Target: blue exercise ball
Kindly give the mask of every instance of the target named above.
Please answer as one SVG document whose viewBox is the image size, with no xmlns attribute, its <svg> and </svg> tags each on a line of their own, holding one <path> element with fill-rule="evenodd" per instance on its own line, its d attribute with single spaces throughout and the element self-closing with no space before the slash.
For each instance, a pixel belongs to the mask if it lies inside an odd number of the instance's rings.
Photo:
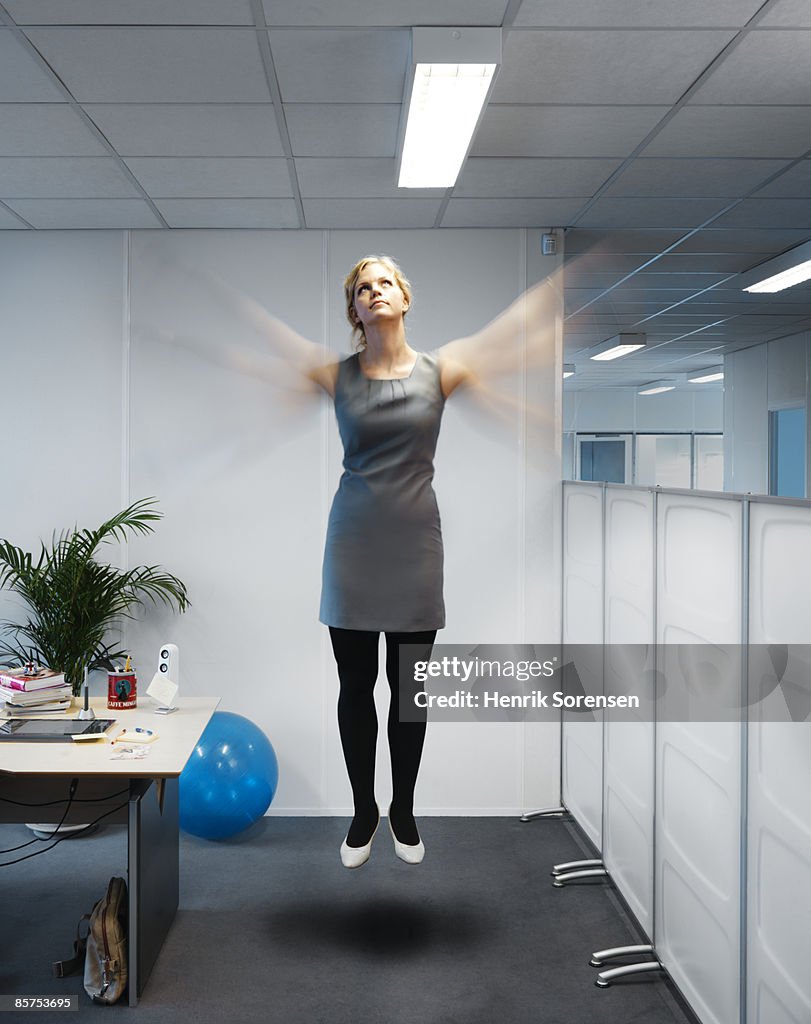
<svg viewBox="0 0 811 1024">
<path fill-rule="evenodd" d="M 228 712 L 215 712 L 197 744 L 180 777 L 179 784 L 179 824 L 184 831 L 206 839 L 218 839 L 230 837 L 246 829 L 265 813 L 275 794 L 278 782 L 278 762 L 272 744 L 261 729 L 244 716 Z"/>
</svg>

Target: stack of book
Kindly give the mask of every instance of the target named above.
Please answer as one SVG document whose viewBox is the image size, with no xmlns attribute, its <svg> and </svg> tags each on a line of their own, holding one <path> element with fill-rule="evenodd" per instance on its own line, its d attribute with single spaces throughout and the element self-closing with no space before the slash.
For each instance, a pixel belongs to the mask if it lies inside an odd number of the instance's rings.
<svg viewBox="0 0 811 1024">
<path fill-rule="evenodd" d="M 24 666 L 0 668 L 0 701 L 4 702 L 4 708 L 7 715 L 28 717 L 67 710 L 71 704 L 71 687 L 65 682 L 64 673 L 29 665 Z"/>
</svg>

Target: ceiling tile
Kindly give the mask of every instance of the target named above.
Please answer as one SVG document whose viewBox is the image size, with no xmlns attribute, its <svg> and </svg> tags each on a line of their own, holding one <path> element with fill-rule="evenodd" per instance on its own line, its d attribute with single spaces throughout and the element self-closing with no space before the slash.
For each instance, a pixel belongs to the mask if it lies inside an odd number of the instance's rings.
<svg viewBox="0 0 811 1024">
<path fill-rule="evenodd" d="M 238 28 L 38 28 L 27 30 L 29 36 L 79 102 L 163 103 L 270 102 L 271 98 L 264 73 L 255 31 Z"/>
<path fill-rule="evenodd" d="M 306 225 L 310 229 L 428 228 L 433 227 L 441 203 L 440 199 L 355 199 L 307 198 L 303 201 Z"/>
<path fill-rule="evenodd" d="M 806 226 L 806 234 L 811 237 L 811 210 L 807 199 L 793 198 L 752 198 L 743 201 L 731 211 L 718 219 L 714 226 L 736 228 L 789 228 Z"/>
<path fill-rule="evenodd" d="M 665 273 L 681 273 L 685 271 L 706 272 L 717 272 L 723 274 L 733 274 L 738 273 L 750 266 L 752 262 L 752 255 L 748 253 L 699 253 L 674 250 L 656 261 L 650 268 Z"/>
<path fill-rule="evenodd" d="M 155 204 L 171 228 L 241 228 L 292 229 L 300 227 L 295 201 L 290 199 L 170 199 L 156 199 Z"/>
<path fill-rule="evenodd" d="M 811 160 L 804 160 L 789 169 L 769 185 L 757 192 L 756 198 L 775 197 L 798 198 L 811 199 Z"/>
<path fill-rule="evenodd" d="M 464 165 L 452 197 L 486 197 L 491 198 L 514 197 L 565 197 L 570 196 L 591 197 L 618 166 L 618 161 L 598 159 L 471 158 Z"/>
<path fill-rule="evenodd" d="M 310 30 L 278 29 L 270 32 L 271 47 L 283 103 L 401 103 L 410 51 L 410 32 L 401 29 Z"/>
<path fill-rule="evenodd" d="M 695 103 L 766 104 L 811 104 L 811 77 L 807 73 L 809 42 L 806 32 L 775 30 L 754 30 L 743 37 L 738 45 L 690 99 Z"/>
<path fill-rule="evenodd" d="M 515 106 L 507 104 L 490 104 L 484 114 L 471 151 L 471 156 L 600 157 L 623 158 L 638 145 L 669 110 L 667 106 Z"/>
<path fill-rule="evenodd" d="M 507 6 L 507 0 L 442 0 L 441 4 L 433 0 L 400 0 L 396 3 L 382 3 L 378 0 L 325 0 L 303 3 L 299 0 L 263 0 L 265 17 L 268 25 L 349 26 L 399 26 L 426 25 L 500 26 Z"/>
<path fill-rule="evenodd" d="M 22 199 L 9 201 L 9 205 L 37 229 L 47 230 L 82 229 L 95 229 L 160 228 L 161 223 L 145 201 L 138 199 Z"/>
<path fill-rule="evenodd" d="M 807 239 L 811 233 L 810 229 L 791 230 L 765 229 L 738 230 L 729 228 L 717 230 L 714 225 L 687 238 L 679 247 L 680 252 L 728 253 L 733 254 L 747 253 L 753 256 L 752 265 L 758 261 L 754 258 L 758 253 L 767 256 L 776 254 Z"/>
<path fill-rule="evenodd" d="M 272 104 L 87 104 L 84 108 L 121 156 L 283 156 L 284 153 Z"/>
<path fill-rule="evenodd" d="M 26 225 L 8 209 L 0 206 L 0 230 L 15 230 L 19 229 L 26 230 Z"/>
<path fill-rule="evenodd" d="M 543 199 L 521 198 L 486 199 L 451 198 L 442 221 L 442 227 L 529 227 L 560 226 L 566 223 L 582 203 L 581 199 Z"/>
<path fill-rule="evenodd" d="M 741 27 L 762 5 L 762 0 L 712 0 L 711 4 L 703 0 L 681 0 L 677 5 L 670 0 L 580 0 L 576 3 L 562 3 L 558 0 L 523 0 L 515 21 L 516 26 L 613 28 L 666 27 L 678 28 L 695 27 Z"/>
<path fill-rule="evenodd" d="M 807 28 L 811 27 L 811 7 L 809 7 L 808 0 L 779 0 L 764 16 L 759 24 L 765 27 L 778 27 Z"/>
<path fill-rule="evenodd" d="M 285 104 L 284 110 L 293 156 L 336 157 L 395 157 L 401 106 L 397 104 L 337 104 Z"/>
<path fill-rule="evenodd" d="M 716 30 L 708 31 L 647 30 L 639 31 L 561 31 L 521 30 L 511 32 L 505 42 L 502 68 L 495 85 L 493 100 L 499 103 L 556 103 L 635 104 L 642 99 L 651 104 L 674 103 L 733 36 L 733 32 Z"/>
<path fill-rule="evenodd" d="M 384 198 L 410 200 L 416 198 L 441 198 L 445 189 L 397 189 L 396 161 L 392 158 L 342 158 L 332 159 L 310 158 L 298 158 L 295 162 L 302 197 L 336 198 L 344 196 L 352 198 Z"/>
<path fill-rule="evenodd" d="M 591 228 L 650 228 L 690 228 L 698 226 L 716 213 L 725 205 L 722 199 L 670 199 L 648 198 L 628 199 L 600 198 L 577 221 L 578 227 Z"/>
<path fill-rule="evenodd" d="M 635 286 L 644 288 L 663 289 L 674 287 L 681 287 L 688 288 L 695 292 L 719 285 L 728 278 L 730 274 L 692 272 L 687 268 L 680 272 L 676 271 L 665 272 L 657 270 L 659 264 L 654 264 L 652 270 L 641 272 L 633 277 L 632 282 L 638 282 Z"/>
<path fill-rule="evenodd" d="M 4 200 L 11 198 L 107 198 L 138 197 L 139 193 L 113 158 L 42 158 L 0 157 L 0 197 Z"/>
<path fill-rule="evenodd" d="M 605 196 L 620 197 L 666 196 L 675 197 L 742 197 L 783 167 L 789 166 L 787 162 L 761 159 L 657 159 L 639 158 L 632 162 L 606 191 Z"/>
<path fill-rule="evenodd" d="M 73 108 L 66 104 L 20 104 L 2 103 L 0 107 L 0 156 L 86 156 L 107 155 L 107 150 Z"/>
<path fill-rule="evenodd" d="M 126 163 L 145 191 L 152 197 L 173 198 L 201 198 L 205 197 L 248 198 L 292 197 L 293 193 L 286 160 L 275 158 L 144 158 L 127 158 Z"/>
<path fill-rule="evenodd" d="M 30 103 L 65 101 L 64 94 L 52 78 L 27 51 L 10 30 L 0 27 L 0 96 L 5 104 L 21 102 Z"/>
<path fill-rule="evenodd" d="M 62 0 L 4 0 L 4 5 L 14 20 L 20 25 L 121 24 L 159 25 L 165 24 L 224 25 L 254 25 L 249 0 L 137 0 L 137 4 L 129 0 L 70 0 L 69 5 Z"/>
<path fill-rule="evenodd" d="M 619 254 L 645 254 L 656 255 L 677 241 L 683 235 L 682 231 L 643 230 L 607 231 L 597 231 L 579 228 L 567 231 L 565 238 L 565 248 L 567 253 L 598 254 L 610 253 Z"/>
<path fill-rule="evenodd" d="M 808 149 L 811 136 L 811 107 L 793 106 L 688 106 L 678 110 L 670 121 L 647 146 L 644 152 L 644 157 L 747 157 L 796 158 Z"/>
</svg>

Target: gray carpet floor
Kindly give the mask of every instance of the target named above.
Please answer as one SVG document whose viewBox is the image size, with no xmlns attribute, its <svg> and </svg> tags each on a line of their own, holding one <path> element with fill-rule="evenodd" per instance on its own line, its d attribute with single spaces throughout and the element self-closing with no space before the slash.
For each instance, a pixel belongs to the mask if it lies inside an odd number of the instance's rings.
<svg viewBox="0 0 811 1024">
<path fill-rule="evenodd" d="M 665 980 L 649 975 L 597 990 L 588 960 L 592 950 L 640 941 L 615 894 L 603 880 L 554 889 L 549 873 L 552 864 L 589 855 L 573 824 L 551 818 L 524 824 L 512 818 L 426 818 L 419 821 L 428 852 L 422 865 L 413 867 L 396 860 L 385 820 L 381 824 L 369 863 L 354 872 L 341 867 L 337 852 L 347 824 L 342 818 L 265 818 L 240 837 L 217 843 L 181 836 L 181 901 L 178 915 L 138 1007 L 96 1007 L 85 996 L 79 978 L 52 979 L 50 962 L 70 956 L 77 919 L 100 897 L 111 874 L 127 875 L 124 827 L 107 827 L 92 836 L 67 840 L 43 855 L 0 870 L 3 952 L 0 962 L 0 994 L 80 993 L 78 1013 L 1 1014 L 0 1024 L 16 1019 L 76 1021 L 99 1014 L 133 1017 L 144 1024 L 167 1024 L 181 1020 L 329 1024 L 694 1024 Z M 32 835 L 21 826 L 0 825 L 0 850 L 22 843 Z"/>
</svg>

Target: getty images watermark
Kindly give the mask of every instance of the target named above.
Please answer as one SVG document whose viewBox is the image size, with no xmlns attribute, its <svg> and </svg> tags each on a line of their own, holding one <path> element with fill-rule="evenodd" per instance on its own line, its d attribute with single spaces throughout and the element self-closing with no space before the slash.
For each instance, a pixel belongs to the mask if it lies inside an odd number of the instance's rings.
<svg viewBox="0 0 811 1024">
<path fill-rule="evenodd" d="M 733 722 L 754 721 L 811 723 L 811 645 L 726 645 L 692 644 L 643 645 L 631 644 L 591 645 L 417 645 L 400 646 L 400 720 L 410 721 L 559 721 L 561 716 L 593 721 L 603 715 L 623 721 Z"/>
</svg>

